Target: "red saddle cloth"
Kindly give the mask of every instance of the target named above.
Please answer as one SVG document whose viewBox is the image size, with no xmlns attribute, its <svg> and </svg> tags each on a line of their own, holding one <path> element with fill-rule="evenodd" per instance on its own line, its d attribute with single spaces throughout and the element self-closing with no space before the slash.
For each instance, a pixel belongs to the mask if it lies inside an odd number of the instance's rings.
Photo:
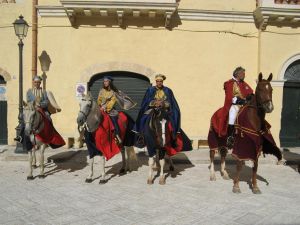
<svg viewBox="0 0 300 225">
<path fill-rule="evenodd" d="M 166 143 L 164 148 L 165 148 L 167 154 L 170 156 L 176 155 L 179 152 L 183 150 L 183 139 L 181 134 L 179 133 L 176 134 L 176 138 L 175 143 L 177 144 L 172 144 L 172 136 L 171 136 L 173 132 L 173 128 L 170 121 L 169 123 L 168 121 L 168 127 L 166 135 Z"/>
<path fill-rule="evenodd" d="M 111 159 L 112 157 L 120 152 L 122 146 L 118 146 L 115 140 L 115 136 L 114 131 L 115 129 L 113 124 L 108 114 L 104 112 L 101 109 L 102 117 L 103 115 L 103 120 L 102 122 L 94 133 L 95 143 L 98 150 L 100 150 L 106 159 L 107 160 Z M 119 112 L 118 119 L 118 123 L 120 131 L 120 137 L 123 142 L 126 133 L 127 123 L 127 119 L 126 115 L 122 112 Z"/>
<path fill-rule="evenodd" d="M 255 130 L 249 120 L 247 114 L 249 107 L 245 106 L 240 109 L 237 117 L 235 125 L 236 132 L 235 135 L 235 140 L 232 153 L 233 157 L 234 157 L 240 160 L 250 160 L 254 161 L 260 156 L 261 152 L 268 154 L 272 154 L 276 156 L 280 160 L 282 157 L 280 150 L 277 146 L 270 131 L 271 125 L 266 121 L 264 121 L 264 130 L 258 131 Z"/>
<path fill-rule="evenodd" d="M 42 116 L 43 121 L 44 123 L 44 127 L 40 132 L 39 134 L 35 134 L 36 139 L 37 139 L 42 142 L 49 145 L 52 148 L 57 148 L 61 147 L 65 145 L 65 142 L 61 136 L 56 130 L 53 125 L 49 120 L 42 109 L 38 109 L 38 111 Z"/>
</svg>

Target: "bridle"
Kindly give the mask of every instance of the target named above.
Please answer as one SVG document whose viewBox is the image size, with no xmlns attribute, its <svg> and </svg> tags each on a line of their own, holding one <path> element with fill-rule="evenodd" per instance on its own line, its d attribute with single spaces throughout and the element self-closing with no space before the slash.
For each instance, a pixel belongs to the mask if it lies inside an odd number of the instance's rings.
<svg viewBox="0 0 300 225">
<path fill-rule="evenodd" d="M 81 110 L 78 112 L 81 113 L 84 117 L 84 121 L 86 121 L 88 116 L 89 115 L 91 110 L 93 106 L 93 102 L 90 98 L 88 101 L 89 101 L 89 105 L 88 103 L 86 107 L 87 108 L 86 112 L 85 112 Z M 84 101 L 86 100 L 81 100 Z"/>
<path fill-rule="evenodd" d="M 37 110 L 33 110 L 34 112 L 32 119 L 31 121 L 30 118 L 27 122 L 27 120 L 24 120 L 24 123 L 25 125 L 28 124 L 30 125 L 31 123 L 30 130 L 33 135 L 34 134 L 38 134 L 42 131 L 40 129 L 43 121 L 41 118 L 38 123 L 36 128 L 33 128 L 33 123 L 35 120 L 37 116 Z"/>
</svg>

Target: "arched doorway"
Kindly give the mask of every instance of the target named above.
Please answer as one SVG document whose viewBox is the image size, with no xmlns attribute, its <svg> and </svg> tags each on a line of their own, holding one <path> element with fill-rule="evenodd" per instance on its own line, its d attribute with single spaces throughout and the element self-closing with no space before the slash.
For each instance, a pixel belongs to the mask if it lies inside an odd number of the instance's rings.
<svg viewBox="0 0 300 225">
<path fill-rule="evenodd" d="M 3 76 L 0 75 L 0 145 L 6 145 L 7 143 L 7 136 L 8 132 L 7 125 L 7 110 L 6 91 L 6 82 Z"/>
<path fill-rule="evenodd" d="M 126 112 L 135 120 L 136 119 L 139 111 L 142 100 L 147 89 L 151 85 L 149 78 L 137 73 L 122 71 L 115 71 L 111 72 L 108 72 L 97 74 L 92 77 L 88 83 L 88 89 L 91 93 L 94 99 L 97 100 L 98 94 L 103 85 L 103 76 L 110 76 L 114 78 L 114 83 L 116 87 L 125 93 L 130 97 L 137 103 L 136 107 Z"/>
<path fill-rule="evenodd" d="M 300 147 L 300 60 L 296 60 L 288 66 L 285 72 L 284 77 L 286 81 L 284 84 L 283 95 L 283 99 L 281 120 L 280 141 L 282 147 Z"/>
</svg>

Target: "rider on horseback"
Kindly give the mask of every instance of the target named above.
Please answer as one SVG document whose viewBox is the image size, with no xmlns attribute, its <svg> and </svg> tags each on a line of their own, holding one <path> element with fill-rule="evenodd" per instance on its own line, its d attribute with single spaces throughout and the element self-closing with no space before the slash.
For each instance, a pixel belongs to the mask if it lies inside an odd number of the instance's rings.
<svg viewBox="0 0 300 225">
<path fill-rule="evenodd" d="M 45 113 L 45 114 L 50 121 L 51 121 L 50 114 L 47 109 L 49 101 L 46 93 L 41 87 L 41 83 L 42 79 L 41 76 L 34 76 L 33 81 L 33 88 L 29 89 L 28 90 L 26 96 L 27 103 L 35 103 L 36 106 L 41 108 Z M 13 139 L 16 141 L 21 142 L 22 142 L 23 137 L 24 133 L 24 128 L 22 128 L 20 132 L 20 135 Z"/>
<path fill-rule="evenodd" d="M 222 112 L 222 115 L 220 119 L 219 136 L 227 136 L 227 147 L 232 148 L 234 140 L 234 126 L 237 115 L 241 106 L 245 105 L 248 99 L 253 93 L 252 88 L 244 81 L 245 77 L 245 69 L 241 67 L 237 67 L 233 73 L 233 78 L 229 80 L 224 83 L 225 96 L 225 100 Z"/>
<path fill-rule="evenodd" d="M 177 148 L 188 150 L 192 149 L 190 140 L 188 138 L 182 130 L 180 126 L 180 110 L 176 100 L 171 89 L 163 85 L 163 83 L 166 78 L 163 74 L 159 74 L 155 76 L 156 85 L 148 88 L 142 102 L 141 106 L 135 126 L 133 130 L 137 135 L 136 147 L 143 147 L 147 144 L 148 152 L 154 152 L 154 149 L 151 148 L 150 140 L 146 141 L 148 134 L 148 125 L 152 115 L 152 110 L 159 110 L 164 118 L 169 122 L 171 127 L 170 140 L 169 140 L 172 148 Z M 183 147 L 180 143 L 179 139 L 183 141 Z"/>
<path fill-rule="evenodd" d="M 149 87 L 147 90 L 143 100 L 141 106 L 135 126 L 134 131 L 139 134 L 143 133 L 147 119 L 149 115 L 149 110 L 155 107 L 164 107 L 168 112 L 168 116 L 173 128 L 173 136 L 175 139 L 176 133 L 180 133 L 180 110 L 176 100 L 171 89 L 163 85 L 163 81 L 167 78 L 163 75 L 159 74 L 155 76 L 156 86 Z"/>
<path fill-rule="evenodd" d="M 130 98 L 120 91 L 114 86 L 113 81 L 114 79 L 110 76 L 105 76 L 103 80 L 103 87 L 99 92 L 97 102 L 101 109 L 102 110 L 108 114 L 113 124 L 114 128 L 115 136 L 117 144 L 122 144 L 122 140 L 120 136 L 120 128 L 118 124 L 118 112 L 115 108 L 116 103 L 118 102 L 121 106 L 124 109 L 128 110 L 132 108 L 136 105 Z"/>
</svg>

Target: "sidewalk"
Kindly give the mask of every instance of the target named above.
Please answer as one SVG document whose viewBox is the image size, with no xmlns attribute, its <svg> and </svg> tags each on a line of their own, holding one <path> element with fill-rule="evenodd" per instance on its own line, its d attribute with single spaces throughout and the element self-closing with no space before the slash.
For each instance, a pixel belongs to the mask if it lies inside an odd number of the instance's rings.
<svg viewBox="0 0 300 225">
<path fill-rule="evenodd" d="M 231 180 L 223 180 L 220 174 L 220 165 L 215 165 L 217 181 L 209 181 L 208 157 L 208 149 L 201 149 L 179 154 L 175 160 L 175 171 L 171 172 L 166 168 L 167 176 L 166 185 L 159 185 L 157 176 L 153 185 L 147 185 L 147 178 L 149 170 L 146 154 L 141 150 L 137 154 L 139 160 L 137 169 L 124 175 L 118 175 L 121 167 L 121 158 L 120 154 L 114 157 L 106 163 L 107 178 L 108 182 L 103 185 L 98 184 L 101 171 L 99 157 L 95 157 L 94 174 L 94 181 L 89 184 L 84 182 L 90 170 L 86 149 L 68 149 L 46 150 L 46 155 L 49 160 L 45 166 L 45 179 L 38 179 L 39 168 L 34 170 L 34 180 L 27 182 L 28 165 L 26 154 L 18 155 L 14 154 L 14 147 L 6 146 L 0 146 L 0 217 L 1 225 L 92 225 L 96 224 L 115 225 L 147 225 L 151 224 L 178 225 L 227 225 L 277 225 L 286 224 L 295 225 L 300 224 L 299 206 L 300 198 L 299 194 L 300 184 L 299 173 L 289 166 L 275 165 L 272 158 L 261 158 L 265 163 L 260 164 L 258 170 L 258 184 L 262 192 L 262 195 L 254 195 L 251 190 L 250 183 L 252 168 L 244 165 L 240 180 L 241 194 L 232 193 L 232 179 L 235 173 L 234 161 L 228 156 L 227 169 Z M 290 162 L 299 162 L 299 149 L 291 149 L 285 152 L 287 157 L 291 157 Z"/>
</svg>

